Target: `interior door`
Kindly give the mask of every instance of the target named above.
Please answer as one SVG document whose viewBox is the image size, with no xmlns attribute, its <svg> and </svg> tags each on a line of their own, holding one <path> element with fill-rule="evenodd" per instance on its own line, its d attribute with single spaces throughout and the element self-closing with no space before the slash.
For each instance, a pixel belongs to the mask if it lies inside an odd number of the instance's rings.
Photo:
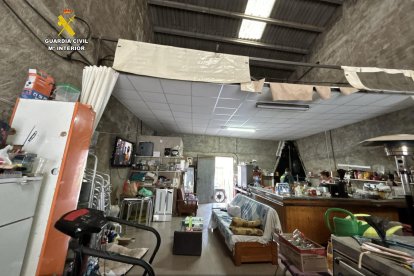
<svg viewBox="0 0 414 276">
<path fill-rule="evenodd" d="M 213 202 L 212 195 L 213 197 L 214 191 L 215 166 L 215 157 L 199 157 L 197 164 L 197 194 L 200 204 Z"/>
</svg>

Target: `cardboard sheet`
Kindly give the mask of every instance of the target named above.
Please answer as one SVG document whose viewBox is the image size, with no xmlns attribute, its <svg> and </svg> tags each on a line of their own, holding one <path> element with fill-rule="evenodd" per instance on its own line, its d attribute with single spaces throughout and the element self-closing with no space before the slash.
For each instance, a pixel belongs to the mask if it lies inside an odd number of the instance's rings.
<svg viewBox="0 0 414 276">
<path fill-rule="evenodd" d="M 414 71 L 412 70 L 387 69 L 383 68 L 369 67 L 356 67 L 342 66 L 347 80 L 353 87 L 360 89 L 376 91 L 382 91 L 397 92 L 404 91 L 408 92 L 413 91 L 414 93 Z"/>
<path fill-rule="evenodd" d="M 264 78 L 257 81 L 253 81 L 242 83 L 240 84 L 241 88 L 241 91 L 252 92 L 257 93 L 261 93 L 264 85 L 265 80 Z"/>
<path fill-rule="evenodd" d="M 293 84 L 287 83 L 270 83 L 270 88 L 272 95 L 273 101 L 290 101 L 294 100 L 299 101 L 312 101 L 313 89 L 314 86 L 310 85 Z"/>
<path fill-rule="evenodd" d="M 129 40 L 119 39 L 115 55 L 113 67 L 116 70 L 133 74 L 149 76 L 170 79 L 205 82 L 218 83 L 237 83 L 250 82 L 249 58 L 245 56 L 230 55 L 175 47 L 147 43 Z"/>
</svg>

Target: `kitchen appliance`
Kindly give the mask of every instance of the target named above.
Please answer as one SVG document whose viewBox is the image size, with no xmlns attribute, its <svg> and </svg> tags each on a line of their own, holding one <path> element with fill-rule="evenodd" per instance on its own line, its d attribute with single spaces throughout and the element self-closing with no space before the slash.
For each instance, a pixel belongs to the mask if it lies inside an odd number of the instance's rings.
<svg viewBox="0 0 414 276">
<path fill-rule="evenodd" d="M 83 174 L 85 169 L 95 116 L 95 113 L 90 106 L 79 103 L 71 102 L 46 101 L 19 99 L 14 109 L 11 125 L 16 130 L 16 134 L 8 137 L 8 144 L 23 145 L 25 150 L 38 156 L 49 160 L 45 166 L 45 173 L 39 196 L 39 201 L 34 216 L 33 223 L 26 252 L 21 275 L 62 275 L 68 249 L 69 237 L 56 230 L 53 226 L 60 217 L 67 212 L 76 209 L 80 192 Z M 35 127 L 37 134 L 33 139 L 26 140 L 29 134 Z M 22 205 L 27 204 L 23 200 Z"/>
<path fill-rule="evenodd" d="M 156 194 L 155 205 L 154 210 L 153 221 L 171 221 L 172 217 L 173 195 L 174 189 L 156 189 Z"/>
<path fill-rule="evenodd" d="M 385 148 L 385 152 L 387 156 L 394 156 L 396 164 L 397 169 L 399 173 L 401 181 L 405 196 L 407 207 L 407 217 L 412 221 L 410 221 L 412 229 L 414 229 L 414 223 L 413 192 L 410 186 L 411 179 L 412 181 L 410 166 L 413 158 L 408 158 L 414 156 L 414 135 L 408 134 L 400 134 L 396 135 L 381 136 L 369 139 L 360 143 L 364 146 L 382 146 Z"/>
<path fill-rule="evenodd" d="M 38 195 L 42 185 L 42 177 L 25 177 L 21 178 L 14 178 L 0 179 L 0 237 L 0 259 L 1 275 L 20 275 L 21 270 L 29 238 L 36 207 L 38 200 Z"/>
<path fill-rule="evenodd" d="M 179 150 L 175 149 L 172 149 L 171 151 L 171 155 L 172 157 L 179 156 Z"/>
<path fill-rule="evenodd" d="M 138 156 L 153 156 L 154 147 L 154 143 L 152 142 L 139 142 L 137 153 Z"/>
<path fill-rule="evenodd" d="M 194 167 L 188 167 L 185 172 L 184 175 L 184 192 L 187 193 L 194 193 L 194 176 L 195 172 L 194 171 Z"/>
<path fill-rule="evenodd" d="M 274 187 L 274 177 L 273 173 L 271 173 L 267 175 L 262 175 L 262 182 L 261 182 L 263 186 L 268 187 Z"/>
<path fill-rule="evenodd" d="M 164 151 L 164 156 L 166 157 L 170 157 L 171 153 L 171 148 L 165 148 Z"/>
<path fill-rule="evenodd" d="M 242 165 L 238 165 L 238 177 L 237 186 L 243 189 L 247 189 L 248 185 L 252 183 L 253 183 L 253 165 L 247 164 L 240 164 Z"/>
<path fill-rule="evenodd" d="M 332 197 L 343 198 L 348 198 L 347 190 L 346 187 L 347 183 L 344 179 L 344 178 L 346 171 L 342 169 L 338 169 L 337 172 L 339 176 L 339 180 L 334 183 L 335 184 L 330 184 L 326 185 L 330 190 L 331 195 Z"/>
</svg>

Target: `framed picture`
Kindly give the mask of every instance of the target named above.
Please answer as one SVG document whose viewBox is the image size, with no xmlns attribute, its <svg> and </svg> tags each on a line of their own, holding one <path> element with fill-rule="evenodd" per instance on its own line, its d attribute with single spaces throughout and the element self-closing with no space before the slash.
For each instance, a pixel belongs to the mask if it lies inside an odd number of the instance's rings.
<svg viewBox="0 0 414 276">
<path fill-rule="evenodd" d="M 135 149 L 135 144 L 132 142 L 127 140 L 120 137 L 116 137 L 114 148 L 111 160 L 111 165 L 114 167 L 127 167 L 132 165 L 133 153 L 134 155 Z"/>
</svg>

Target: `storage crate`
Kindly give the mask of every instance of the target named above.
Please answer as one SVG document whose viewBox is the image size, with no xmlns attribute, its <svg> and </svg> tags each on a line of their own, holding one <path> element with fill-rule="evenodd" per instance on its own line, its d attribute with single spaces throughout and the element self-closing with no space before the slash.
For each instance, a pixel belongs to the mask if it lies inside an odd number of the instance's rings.
<svg viewBox="0 0 414 276">
<path fill-rule="evenodd" d="M 326 253 L 325 248 L 318 244 L 308 239 L 307 240 L 315 245 L 315 248 L 309 249 L 302 249 L 294 245 L 288 241 L 292 236 L 292 234 L 278 234 L 278 240 L 280 253 L 302 272 L 324 272 L 328 270 L 327 266 L 326 257 Z"/>
</svg>

